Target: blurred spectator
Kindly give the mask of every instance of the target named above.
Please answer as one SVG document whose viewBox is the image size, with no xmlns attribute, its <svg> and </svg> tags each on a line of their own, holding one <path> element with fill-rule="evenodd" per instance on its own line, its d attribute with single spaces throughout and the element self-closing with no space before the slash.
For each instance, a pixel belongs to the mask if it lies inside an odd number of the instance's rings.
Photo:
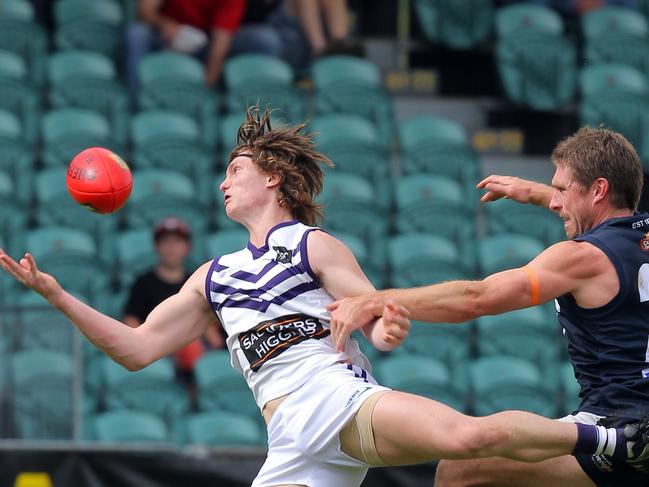
<svg viewBox="0 0 649 487">
<path fill-rule="evenodd" d="M 159 255 L 159 262 L 154 268 L 138 277 L 134 282 L 131 287 L 124 311 L 124 322 L 131 327 L 138 327 L 143 323 L 150 312 L 162 301 L 172 295 L 177 293 L 189 277 L 184 265 L 191 248 L 191 233 L 189 227 L 180 219 L 173 217 L 169 217 L 160 222 L 154 229 L 154 238 L 156 251 Z M 221 327 L 214 326 L 209 328 L 207 334 L 202 338 L 190 343 L 176 353 L 174 357 L 179 378 L 189 385 L 193 386 L 193 369 L 195 361 L 202 356 L 205 348 L 224 348 L 225 344 Z"/>
<path fill-rule="evenodd" d="M 281 48 L 274 33 L 270 33 L 268 27 L 257 25 L 250 25 L 240 29 L 246 6 L 246 0 L 138 0 L 138 15 L 140 21 L 129 26 L 126 33 L 126 64 L 127 80 L 132 98 L 136 98 L 138 85 L 137 66 L 140 60 L 150 52 L 166 48 L 176 50 L 196 57 L 205 62 L 205 83 L 213 87 L 220 79 L 225 59 L 231 53 L 238 54 L 250 52 L 278 55 Z"/>
</svg>

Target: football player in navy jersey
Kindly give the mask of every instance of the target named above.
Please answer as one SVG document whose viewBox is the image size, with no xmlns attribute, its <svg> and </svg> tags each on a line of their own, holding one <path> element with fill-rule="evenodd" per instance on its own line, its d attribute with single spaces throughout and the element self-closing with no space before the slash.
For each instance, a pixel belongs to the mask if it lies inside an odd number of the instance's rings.
<svg viewBox="0 0 649 487">
<path fill-rule="evenodd" d="M 507 176 L 489 176 L 477 184 L 488 191 L 481 198 L 486 202 L 505 197 L 519 202 L 539 205 L 559 214 L 563 220 L 568 239 L 551 246 L 523 267 L 493 274 L 480 281 L 456 281 L 412 289 L 388 290 L 333 303 L 331 327 L 337 343 L 342 345 L 350 331 L 369 321 L 378 313 L 386 299 L 393 299 L 408 308 L 413 319 L 432 322 L 461 322 L 543 303 L 556 298 L 559 319 L 569 343 L 569 357 L 581 388 L 579 409 L 561 420 L 612 427 L 636 422 L 635 434 L 649 442 L 649 296 L 649 215 L 636 212 L 643 178 L 640 160 L 632 145 L 620 134 L 604 129 L 583 128 L 557 145 L 551 157 L 556 167 L 551 186 Z M 468 485 L 582 487 L 649 486 L 649 446 L 631 462 L 615 459 L 605 454 L 565 456 L 529 465 L 501 458 L 440 462 L 435 487 Z"/>
<path fill-rule="evenodd" d="M 436 401 L 382 387 L 372 378 L 369 365 L 353 339 L 337 345 L 331 336 L 326 306 L 335 300 L 374 290 L 347 247 L 314 225 L 320 210 L 315 198 L 321 189 L 324 174 L 320 165 L 329 161 L 314 150 L 312 138 L 301 133 L 303 126 L 272 130 L 268 111 L 262 115 L 252 109 L 243 123 L 221 187 L 227 216 L 247 227 L 251 239 L 244 249 L 214 258 L 197 268 L 179 292 L 159 304 L 138 328 L 130 328 L 86 305 L 62 289 L 53 276 L 40 271 L 31 253 L 16 262 L 0 249 L 0 265 L 22 283 L 43 295 L 53 306 L 65 314 L 102 351 L 130 370 L 140 369 L 205 333 L 206 328 L 219 320 L 228 334 L 227 343 L 234 367 L 243 374 L 268 425 L 268 457 L 252 486 L 257 487 L 299 486 L 320 487 L 359 486 L 369 467 L 415 463 L 437 458 L 503 457 L 534 462 L 562 455 L 604 452 L 622 460 L 634 459 L 646 447 L 634 428 L 563 423 L 520 411 L 509 411 L 481 418 L 468 417 Z M 409 324 L 407 309 L 388 299 L 376 316 L 361 329 L 375 347 L 388 351 L 399 345 L 407 335 Z"/>
</svg>

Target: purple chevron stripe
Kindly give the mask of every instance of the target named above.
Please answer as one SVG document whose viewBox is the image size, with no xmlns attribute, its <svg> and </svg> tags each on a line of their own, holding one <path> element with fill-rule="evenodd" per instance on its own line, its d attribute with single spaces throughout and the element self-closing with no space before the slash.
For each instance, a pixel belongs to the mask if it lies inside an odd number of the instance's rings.
<svg viewBox="0 0 649 487">
<path fill-rule="evenodd" d="M 258 301 L 250 300 L 238 301 L 231 299 L 226 299 L 223 303 L 218 306 L 219 310 L 224 307 L 228 308 L 244 308 L 256 310 L 261 312 L 265 312 L 271 304 L 279 305 L 309 291 L 318 289 L 320 286 L 314 282 L 310 282 L 306 283 L 303 283 L 277 296 L 269 301 Z"/>
<path fill-rule="evenodd" d="M 241 294 L 253 297 L 259 297 L 263 294 L 271 290 L 276 286 L 296 275 L 300 275 L 302 273 L 297 268 L 292 267 L 286 269 L 279 273 L 265 284 L 258 288 L 248 290 L 216 283 L 212 281 L 210 285 L 210 291 L 223 294 Z"/>
<path fill-rule="evenodd" d="M 231 277 L 253 283 L 257 282 L 278 264 L 274 261 L 270 261 L 258 274 L 251 273 L 244 271 L 239 271 L 232 274 Z"/>
</svg>

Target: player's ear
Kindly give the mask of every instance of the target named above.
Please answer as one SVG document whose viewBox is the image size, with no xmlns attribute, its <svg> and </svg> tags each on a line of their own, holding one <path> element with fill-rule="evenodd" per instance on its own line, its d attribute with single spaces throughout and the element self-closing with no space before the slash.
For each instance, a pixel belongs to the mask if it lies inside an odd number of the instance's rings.
<svg viewBox="0 0 649 487">
<path fill-rule="evenodd" d="M 266 174 L 266 187 L 270 188 L 274 188 L 280 185 L 283 179 L 280 173 L 274 172 L 275 173 L 270 173 Z"/>
<path fill-rule="evenodd" d="M 598 178 L 593 182 L 592 189 L 595 198 L 594 201 L 596 202 L 601 200 L 608 194 L 609 190 L 609 183 L 607 179 L 603 178 Z"/>
</svg>

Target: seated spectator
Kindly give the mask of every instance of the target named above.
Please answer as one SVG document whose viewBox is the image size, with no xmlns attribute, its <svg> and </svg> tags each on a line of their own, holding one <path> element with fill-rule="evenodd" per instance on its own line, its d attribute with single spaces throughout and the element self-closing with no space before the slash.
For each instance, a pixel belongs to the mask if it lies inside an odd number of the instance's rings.
<svg viewBox="0 0 649 487">
<path fill-rule="evenodd" d="M 136 99 L 138 86 L 137 67 L 140 60 L 150 52 L 163 49 L 172 49 L 192 55 L 205 62 L 205 84 L 215 87 L 221 76 L 224 62 L 231 50 L 236 53 L 257 52 L 272 55 L 278 55 L 279 45 L 268 38 L 265 31 L 259 32 L 249 27 L 238 32 L 245 10 L 246 0 L 139 0 L 137 12 L 140 21 L 127 27 L 125 46 L 126 72 L 128 85 L 132 98 Z"/>
<path fill-rule="evenodd" d="M 137 278 L 131 287 L 124 311 L 124 322 L 131 327 L 138 327 L 143 323 L 148 315 L 161 301 L 178 292 L 190 275 L 185 268 L 185 261 L 191 249 L 191 233 L 189 227 L 180 219 L 173 217 L 169 217 L 160 222 L 154 229 L 154 238 L 156 251 L 159 255 L 159 261 L 155 267 Z M 193 391 L 193 372 L 194 364 L 203 354 L 205 349 L 224 348 L 225 344 L 223 333 L 220 324 L 210 328 L 203 338 L 190 343 L 178 351 L 174 356 L 178 377 L 186 383 Z"/>
</svg>

